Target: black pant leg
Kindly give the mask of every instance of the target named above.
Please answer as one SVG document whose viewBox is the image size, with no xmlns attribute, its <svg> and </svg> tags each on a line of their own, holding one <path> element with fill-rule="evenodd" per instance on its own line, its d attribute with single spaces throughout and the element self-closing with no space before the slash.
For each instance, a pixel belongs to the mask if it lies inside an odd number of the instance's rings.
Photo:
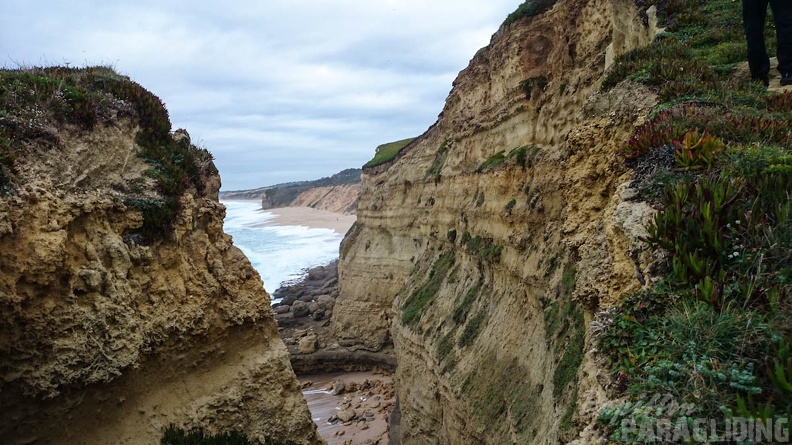
<svg viewBox="0 0 792 445">
<path fill-rule="evenodd" d="M 778 58 L 778 70 L 783 76 L 792 73 L 792 1 L 788 0 L 770 0 L 770 4 L 773 10 L 773 14 L 776 28 L 778 48 L 777 54 Z"/>
<path fill-rule="evenodd" d="M 748 58 L 752 79 L 757 80 L 763 80 L 768 78 L 770 67 L 764 37 L 764 26 L 767 12 L 768 0 L 742 0 L 742 9 L 743 21 L 746 37 Z M 778 0 L 789 2 L 790 0 Z"/>
</svg>

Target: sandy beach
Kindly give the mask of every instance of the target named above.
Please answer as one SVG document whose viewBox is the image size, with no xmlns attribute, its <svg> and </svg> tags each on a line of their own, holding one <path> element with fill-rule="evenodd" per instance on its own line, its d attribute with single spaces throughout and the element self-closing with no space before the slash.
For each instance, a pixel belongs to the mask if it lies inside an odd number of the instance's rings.
<svg viewBox="0 0 792 445">
<path fill-rule="evenodd" d="M 327 441 L 328 445 L 385 445 L 388 441 L 388 419 L 393 409 L 394 395 L 392 376 L 375 372 L 355 372 L 353 373 L 327 373 L 298 377 L 303 387 L 303 392 L 314 420 L 317 424 L 320 435 Z"/>
<path fill-rule="evenodd" d="M 285 208 L 279 208 L 267 209 L 266 212 L 275 213 L 276 217 L 272 222 L 279 225 L 292 225 L 331 229 L 342 235 L 346 234 L 349 229 L 356 220 L 356 216 L 340 214 L 322 210 L 318 210 L 308 207 L 287 207 Z"/>
</svg>

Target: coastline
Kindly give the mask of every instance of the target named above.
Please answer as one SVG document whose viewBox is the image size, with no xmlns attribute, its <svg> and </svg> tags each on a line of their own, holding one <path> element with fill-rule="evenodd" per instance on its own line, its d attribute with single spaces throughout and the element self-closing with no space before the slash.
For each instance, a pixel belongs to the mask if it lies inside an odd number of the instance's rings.
<svg viewBox="0 0 792 445">
<path fill-rule="evenodd" d="M 271 222 L 278 225 L 287 226 L 305 226 L 313 228 L 324 228 L 333 230 L 343 236 L 356 221 L 356 215 L 348 215 L 321 210 L 314 209 L 309 207 L 284 207 L 263 210 L 275 214 L 275 218 Z"/>
</svg>

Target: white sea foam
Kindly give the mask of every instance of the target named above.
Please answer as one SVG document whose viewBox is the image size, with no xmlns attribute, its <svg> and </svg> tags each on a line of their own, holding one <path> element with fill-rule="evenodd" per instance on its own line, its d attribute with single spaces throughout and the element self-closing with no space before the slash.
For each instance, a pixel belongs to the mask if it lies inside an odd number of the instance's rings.
<svg viewBox="0 0 792 445">
<path fill-rule="evenodd" d="M 273 223 L 274 214 L 261 210 L 258 201 L 222 201 L 227 210 L 224 226 L 225 232 L 233 236 L 234 244 L 242 250 L 262 277 L 266 290 L 271 293 L 283 283 L 304 277 L 306 269 L 328 263 L 338 257 L 338 249 L 343 236 L 330 229 L 312 228 L 301 226 L 278 226 Z"/>
</svg>

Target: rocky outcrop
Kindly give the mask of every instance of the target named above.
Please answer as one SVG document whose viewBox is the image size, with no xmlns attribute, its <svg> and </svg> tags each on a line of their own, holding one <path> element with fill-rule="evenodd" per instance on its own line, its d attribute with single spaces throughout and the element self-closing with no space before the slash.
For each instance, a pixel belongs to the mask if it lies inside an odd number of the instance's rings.
<svg viewBox="0 0 792 445">
<path fill-rule="evenodd" d="M 325 266 L 320 266 L 310 269 L 303 280 L 282 287 L 274 292 L 273 298 L 281 300 L 272 306 L 281 335 L 291 355 L 292 366 L 299 375 L 321 372 L 352 371 L 379 369 L 392 373 L 396 367 L 396 361 L 391 347 L 382 351 L 374 352 L 341 346 L 333 334 L 331 318 L 338 294 L 338 283 L 337 260 Z"/>
<path fill-rule="evenodd" d="M 15 148 L 17 180 L 13 193 L 0 197 L 0 411 L 0 443 L 158 444 L 163 428 L 171 424 L 184 428 L 201 427 L 208 432 L 239 430 L 258 443 L 270 438 L 313 444 L 321 443 L 289 362 L 288 353 L 278 334 L 271 308 L 259 275 L 223 231 L 224 208 L 218 201 L 219 175 L 207 165 L 178 199 L 178 211 L 161 239 L 146 239 L 138 233 L 145 216 L 134 203 L 158 201 L 160 190 L 146 171 L 152 167 L 139 156 L 139 117 L 114 109 L 88 130 L 53 121 L 38 122 L 48 137 L 20 138 Z M 174 136 L 189 145 L 185 131 Z M 115 100 L 115 108 L 129 107 L 123 100 Z M 10 116 L 3 125 L 17 125 Z"/>
<path fill-rule="evenodd" d="M 642 40 L 632 33 L 647 33 L 639 16 L 624 16 L 627 0 L 560 0 L 548 11 L 501 28 L 458 76 L 438 122 L 388 164 L 364 170 L 357 222 L 342 244 L 339 271 L 340 296 L 333 312 L 333 332 L 342 345 L 375 352 L 393 345 L 398 363 L 396 379 L 401 419 L 401 439 L 404 444 L 570 443 L 597 413 L 590 408 L 606 398 L 601 382 L 608 379 L 596 367 L 587 327 L 595 312 L 614 304 L 648 278 L 651 260 L 637 241 L 653 209 L 631 200 L 630 177 L 618 153 L 635 126 L 641 122 L 657 98 L 640 85 L 625 83 L 603 95 L 597 92 L 615 27 L 622 33 L 619 50 Z"/>
</svg>

